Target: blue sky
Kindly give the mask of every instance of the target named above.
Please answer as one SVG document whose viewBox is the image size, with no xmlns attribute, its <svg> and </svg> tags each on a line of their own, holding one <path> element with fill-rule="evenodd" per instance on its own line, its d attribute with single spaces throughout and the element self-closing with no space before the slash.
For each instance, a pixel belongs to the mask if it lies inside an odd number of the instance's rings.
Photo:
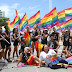
<svg viewBox="0 0 72 72">
<path fill-rule="evenodd" d="M 49 0 L 0 0 L 0 10 L 5 11 L 5 16 L 11 19 L 10 20 L 10 21 L 14 21 L 13 20 L 16 15 L 15 12 L 15 10 L 16 8 L 20 16 L 21 19 L 22 17 L 26 11 L 28 19 L 33 15 L 39 10 L 42 12 L 40 12 L 41 14 L 41 18 L 43 18 L 43 16 L 49 12 Z M 57 12 L 58 12 L 64 9 L 72 7 L 72 0 L 52 0 L 52 8 L 56 7 L 57 8 Z"/>
</svg>

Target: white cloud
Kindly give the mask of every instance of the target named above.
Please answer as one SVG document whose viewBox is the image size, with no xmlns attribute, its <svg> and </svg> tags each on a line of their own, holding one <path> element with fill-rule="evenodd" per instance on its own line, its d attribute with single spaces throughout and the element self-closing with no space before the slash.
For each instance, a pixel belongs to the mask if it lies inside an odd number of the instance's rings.
<svg viewBox="0 0 72 72">
<path fill-rule="evenodd" d="M 20 7 L 20 4 L 19 3 L 15 3 L 11 5 L 7 5 L 3 4 L 5 5 L 0 5 L 0 10 L 5 11 L 5 17 L 11 18 L 10 19 L 10 21 L 14 21 L 13 20 L 16 15 L 15 10 L 16 8 L 19 14 L 20 18 L 22 18 L 25 13 L 26 12 L 27 12 L 28 18 L 36 13 L 39 9 L 38 8 L 38 4 L 37 6 L 33 6 L 32 8 L 32 6 L 26 7 Z"/>
<path fill-rule="evenodd" d="M 0 10 L 5 11 L 5 17 L 11 17 L 9 18 L 13 17 L 14 14 L 15 16 L 15 8 L 16 10 L 19 5 L 19 3 L 16 3 L 12 5 L 0 5 Z"/>
</svg>

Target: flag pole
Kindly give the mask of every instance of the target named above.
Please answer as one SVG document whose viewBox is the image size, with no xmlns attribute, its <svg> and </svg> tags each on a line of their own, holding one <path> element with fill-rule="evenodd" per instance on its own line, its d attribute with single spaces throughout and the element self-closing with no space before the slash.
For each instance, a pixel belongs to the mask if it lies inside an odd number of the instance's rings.
<svg viewBox="0 0 72 72">
<path fill-rule="evenodd" d="M 10 32 L 10 43 L 11 43 L 11 32 Z M 10 29 L 10 23 L 9 23 L 9 29 Z M 9 19 L 8 20 L 9 21 Z M 11 30 L 10 30 L 11 31 Z"/>
<path fill-rule="evenodd" d="M 49 13 L 52 9 L 52 0 L 49 0 Z M 51 27 L 51 31 L 52 33 L 52 29 Z"/>
</svg>

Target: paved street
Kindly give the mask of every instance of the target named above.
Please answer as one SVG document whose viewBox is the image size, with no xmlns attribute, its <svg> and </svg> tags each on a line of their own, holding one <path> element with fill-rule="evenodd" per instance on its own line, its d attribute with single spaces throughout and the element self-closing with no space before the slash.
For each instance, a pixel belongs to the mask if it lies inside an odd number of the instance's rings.
<svg viewBox="0 0 72 72">
<path fill-rule="evenodd" d="M 62 68 L 58 69 L 51 69 L 47 67 L 35 68 L 35 66 L 27 67 L 15 68 L 10 68 L 8 69 L 7 67 L 11 67 L 17 64 L 16 63 L 17 62 L 12 63 L 8 63 L 6 67 L 5 64 L 4 63 L 0 63 L 0 69 L 3 68 L 5 68 L 0 71 L 3 72 L 72 72 L 72 69 L 70 68 L 66 69 Z M 60 56 L 62 49 L 63 47 L 61 42 L 60 44 L 61 46 L 59 50 L 58 51 L 58 56 Z M 11 58 L 12 58 L 13 49 L 14 47 L 12 45 Z M 36 51 L 34 54 L 36 55 Z M 17 48 L 20 49 L 20 48 L 21 47 Z M 16 57 L 15 58 L 16 60 Z M 21 64 L 21 63 L 20 62 L 20 64 Z"/>
</svg>

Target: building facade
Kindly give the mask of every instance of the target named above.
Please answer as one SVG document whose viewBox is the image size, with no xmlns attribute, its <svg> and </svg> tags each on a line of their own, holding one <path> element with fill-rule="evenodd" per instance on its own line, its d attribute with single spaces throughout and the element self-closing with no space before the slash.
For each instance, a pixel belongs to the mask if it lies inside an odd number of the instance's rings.
<svg viewBox="0 0 72 72">
<path fill-rule="evenodd" d="M 0 17 L 5 17 L 5 11 L 1 11 L 0 9 Z"/>
</svg>

